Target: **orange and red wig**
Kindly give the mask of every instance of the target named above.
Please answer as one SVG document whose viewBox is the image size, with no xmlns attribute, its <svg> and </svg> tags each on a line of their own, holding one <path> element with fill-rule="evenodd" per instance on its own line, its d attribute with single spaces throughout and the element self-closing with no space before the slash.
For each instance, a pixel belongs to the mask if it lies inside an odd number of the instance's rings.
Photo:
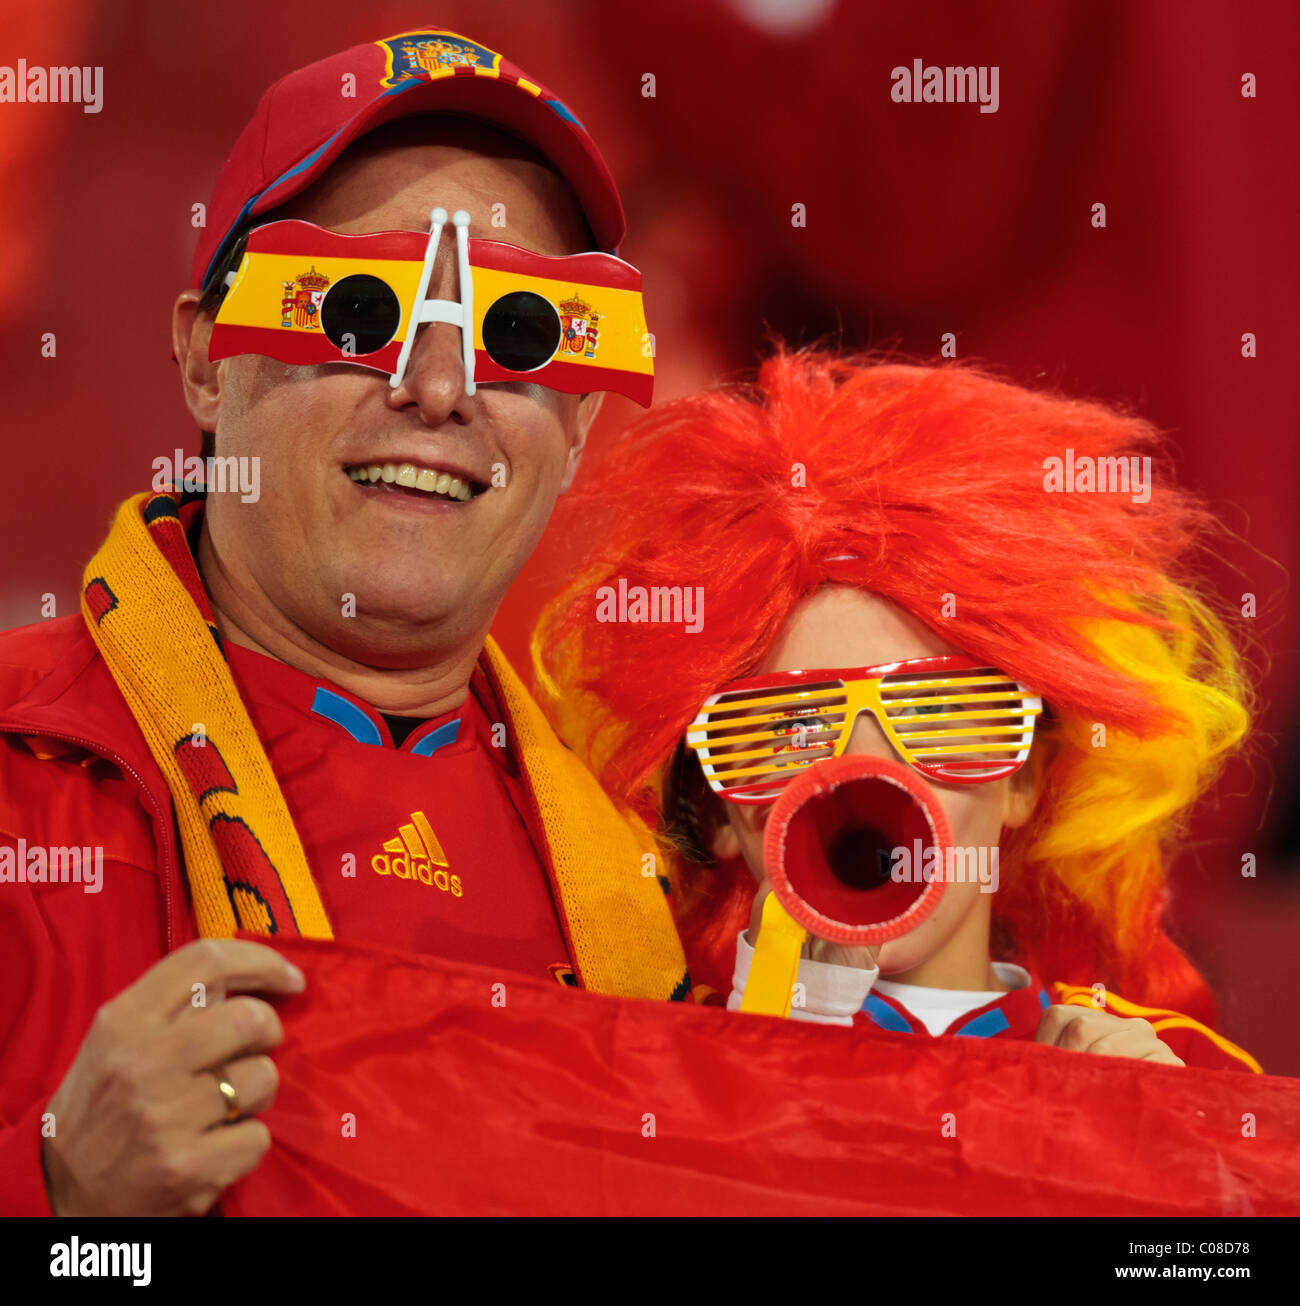
<svg viewBox="0 0 1300 1306">
<path fill-rule="evenodd" d="M 812 350 L 778 351 L 762 365 L 755 386 L 726 386 L 660 406 L 625 431 L 566 509 L 568 527 L 590 544 L 579 577 L 545 612 L 533 643 L 541 701 L 614 798 L 656 821 L 666 767 L 699 704 L 723 683 L 755 672 L 799 601 L 828 582 L 857 587 L 893 600 L 956 647 L 1024 681 L 1050 706 L 1050 755 L 1031 822 L 1004 839 L 1002 887 L 994 901 L 994 956 L 1027 964 L 1045 980 L 1111 986 L 1131 1000 L 1212 1021 L 1214 1007 L 1205 983 L 1163 928 L 1170 837 L 1248 727 L 1248 693 L 1240 656 L 1222 620 L 1195 594 L 1184 568 L 1199 538 L 1217 525 L 1200 503 L 1173 484 L 1150 425 L 1102 406 L 1029 391 L 961 365 L 913 366 Z M 697 977 L 726 982 L 735 932 L 744 926 L 754 882 L 741 865 L 702 867 L 671 857 L 675 908 Z M 644 587 L 701 586 L 705 598 L 703 627 L 596 620 L 596 590 L 621 578 Z M 1048 492 L 1045 469 L 1069 450 L 1078 460 L 1153 456 L 1151 494 Z"/>
</svg>

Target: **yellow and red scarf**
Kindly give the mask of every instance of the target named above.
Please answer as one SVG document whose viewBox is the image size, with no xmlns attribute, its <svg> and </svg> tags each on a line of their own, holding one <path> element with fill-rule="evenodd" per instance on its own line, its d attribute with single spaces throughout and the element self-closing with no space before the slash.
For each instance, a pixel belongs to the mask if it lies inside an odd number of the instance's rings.
<svg viewBox="0 0 1300 1306">
<path fill-rule="evenodd" d="M 108 537 L 85 570 L 82 614 L 170 789 L 181 836 L 186 869 L 200 935 L 227 938 L 237 931 L 330 940 L 333 934 L 285 799 L 225 660 L 220 638 L 179 514 L 177 494 L 140 494 L 122 503 Z M 584 988 L 617 995 L 681 1000 L 689 992 L 684 956 L 657 876 L 655 843 L 644 825 L 619 815 L 578 759 L 563 747 L 491 638 L 484 649 L 484 667 L 503 707 L 545 839 L 573 949 L 575 969 Z"/>
</svg>

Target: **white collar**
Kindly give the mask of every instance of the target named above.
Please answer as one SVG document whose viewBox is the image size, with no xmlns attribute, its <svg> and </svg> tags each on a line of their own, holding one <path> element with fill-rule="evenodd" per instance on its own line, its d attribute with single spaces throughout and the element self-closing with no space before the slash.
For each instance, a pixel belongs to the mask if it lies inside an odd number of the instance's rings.
<svg viewBox="0 0 1300 1306">
<path fill-rule="evenodd" d="M 873 990 L 884 992 L 887 996 L 904 998 L 909 1006 L 940 1006 L 945 1007 L 961 1005 L 977 998 L 982 999 L 981 1005 L 992 999 L 1004 996 L 1000 991 L 960 991 L 919 986 L 878 978 L 873 986 Z M 1011 963 L 996 962 L 991 964 L 997 976 L 1011 991 L 1028 987 L 1032 980 L 1026 969 Z"/>
</svg>

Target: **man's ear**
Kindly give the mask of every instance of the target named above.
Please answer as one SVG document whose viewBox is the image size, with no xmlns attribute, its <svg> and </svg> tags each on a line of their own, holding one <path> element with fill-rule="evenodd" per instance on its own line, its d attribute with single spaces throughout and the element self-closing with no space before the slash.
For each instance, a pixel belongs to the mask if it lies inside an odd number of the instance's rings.
<svg viewBox="0 0 1300 1306">
<path fill-rule="evenodd" d="M 564 474 L 560 487 L 560 493 L 567 492 L 576 476 L 585 448 L 589 432 L 603 404 L 604 392 L 598 391 L 581 396 L 578 403 L 575 438 L 569 450 Z"/>
<path fill-rule="evenodd" d="M 214 319 L 207 314 L 198 314 L 197 306 L 201 296 L 198 290 L 186 290 L 179 295 L 173 307 L 172 330 L 173 354 L 179 366 L 186 405 L 200 430 L 215 431 L 220 407 L 221 381 L 218 365 L 208 361 L 208 347 Z"/>
</svg>

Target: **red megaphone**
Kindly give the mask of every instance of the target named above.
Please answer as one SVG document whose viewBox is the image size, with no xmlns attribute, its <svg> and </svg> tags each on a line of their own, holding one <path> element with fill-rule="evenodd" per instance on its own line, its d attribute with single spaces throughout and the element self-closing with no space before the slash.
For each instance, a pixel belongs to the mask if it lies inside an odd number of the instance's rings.
<svg viewBox="0 0 1300 1306">
<path fill-rule="evenodd" d="M 945 850 L 952 846 L 951 828 L 941 802 L 915 773 L 895 760 L 856 755 L 817 762 L 791 782 L 774 804 L 764 835 L 764 861 L 773 892 L 791 918 L 813 935 L 846 945 L 879 945 L 915 929 L 935 910 L 945 890 L 945 876 L 932 870 L 944 865 Z M 932 868 L 928 881 L 922 872 L 926 863 Z"/>
</svg>

